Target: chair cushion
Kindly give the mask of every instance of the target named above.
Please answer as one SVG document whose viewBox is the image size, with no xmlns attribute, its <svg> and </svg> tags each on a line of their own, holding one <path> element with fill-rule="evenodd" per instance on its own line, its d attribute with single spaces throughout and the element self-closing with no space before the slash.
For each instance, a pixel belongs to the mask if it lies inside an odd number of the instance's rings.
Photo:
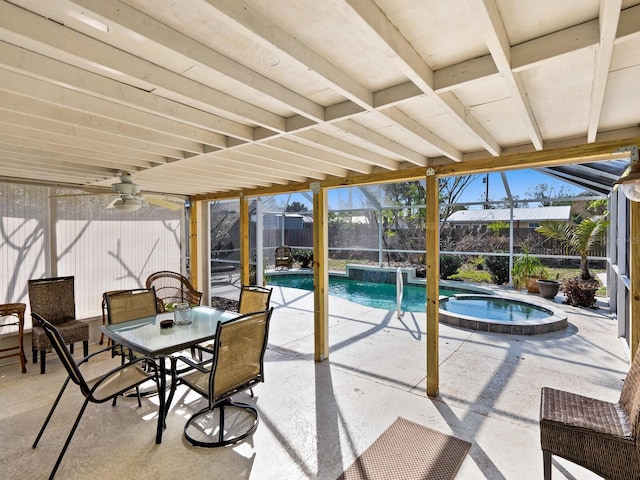
<svg viewBox="0 0 640 480">
<path fill-rule="evenodd" d="M 70 320 L 56 326 L 60 332 L 66 344 L 71 344 L 90 340 L 89 339 L 89 325 L 83 321 L 79 320 Z M 51 351 L 51 345 L 42 327 L 34 325 L 32 328 L 32 348 L 41 351 Z"/>
<path fill-rule="evenodd" d="M 628 417 L 620 405 L 550 388 L 544 387 L 542 391 L 540 417 L 541 446 L 542 450 L 569 460 L 585 467 L 609 479 L 622 480 L 640 477 L 640 464 L 638 452 Z"/>
</svg>

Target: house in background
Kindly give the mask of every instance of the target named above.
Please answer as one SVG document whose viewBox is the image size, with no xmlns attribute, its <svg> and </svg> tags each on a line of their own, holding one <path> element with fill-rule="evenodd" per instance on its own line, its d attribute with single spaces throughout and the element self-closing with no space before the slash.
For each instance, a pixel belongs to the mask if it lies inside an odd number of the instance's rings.
<svg viewBox="0 0 640 480">
<path fill-rule="evenodd" d="M 526 208 L 513 208 L 513 222 L 514 228 L 527 228 L 534 229 L 539 226 L 541 222 L 550 221 L 559 221 L 568 222 L 571 218 L 571 205 L 557 206 Z M 460 210 L 456 211 L 448 217 L 447 222 L 452 228 L 458 228 L 479 229 L 487 226 L 493 223 L 500 222 L 509 223 L 511 218 L 511 209 L 484 209 L 480 210 Z"/>
</svg>

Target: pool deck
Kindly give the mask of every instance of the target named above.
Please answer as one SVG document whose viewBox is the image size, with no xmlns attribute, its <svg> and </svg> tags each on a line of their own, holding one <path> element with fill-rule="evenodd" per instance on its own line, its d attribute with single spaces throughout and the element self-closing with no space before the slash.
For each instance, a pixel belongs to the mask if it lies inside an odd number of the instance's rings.
<svg viewBox="0 0 640 480">
<path fill-rule="evenodd" d="M 543 479 L 538 423 L 541 386 L 560 388 L 615 402 L 628 367 L 628 351 L 617 333 L 617 326 L 603 303 L 598 310 L 580 309 L 562 305 L 560 296 L 553 301 L 505 290 L 500 293 L 551 304 L 567 313 L 570 326 L 565 330 L 533 336 L 510 335 L 466 330 L 446 325 L 439 326 L 439 395 L 435 398 L 426 397 L 426 314 L 407 312 L 399 320 L 394 312 L 365 307 L 331 296 L 329 303 L 330 360 L 319 363 L 313 361 L 313 292 L 275 286 L 272 296 L 274 310 L 265 364 L 266 382 L 254 388 L 261 421 L 254 435 L 244 443 L 231 448 L 206 450 L 189 447 L 182 438 L 183 422 L 194 408 L 189 393 L 179 390 L 167 420 L 163 444 L 153 444 L 153 409 L 148 409 L 148 427 L 141 419 L 134 401 L 120 401 L 115 409 L 108 405 L 90 405 L 56 478 L 107 478 L 165 479 L 203 476 L 216 479 L 294 480 L 311 479 L 333 480 L 399 416 L 473 443 L 455 479 Z M 3 478 L 42 478 L 50 469 L 62 443 L 55 431 L 67 432 L 72 418 L 59 419 L 53 433 L 34 451 L 30 445 L 64 377 L 61 366 L 52 356 L 45 375 L 40 375 L 30 362 L 25 376 L 13 365 L 0 367 L 0 431 L 0 459 L 3 465 Z M 562 459 L 554 459 L 553 479 L 591 480 L 600 477 Z M 238 284 L 218 285 L 212 294 L 238 298 Z M 125 423 L 128 414 L 139 427 L 132 429 Z M 79 407 L 76 392 L 74 405 L 69 411 L 75 413 Z"/>
</svg>

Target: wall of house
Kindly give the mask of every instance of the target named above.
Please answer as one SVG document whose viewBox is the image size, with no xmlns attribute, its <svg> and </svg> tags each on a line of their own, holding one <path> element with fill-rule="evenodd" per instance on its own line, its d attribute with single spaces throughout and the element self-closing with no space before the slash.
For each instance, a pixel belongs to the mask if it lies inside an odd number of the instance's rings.
<svg viewBox="0 0 640 480">
<path fill-rule="evenodd" d="M 175 211 L 148 205 L 135 212 L 124 212 L 106 208 L 114 196 L 86 196 L 56 197 L 51 195 L 70 194 L 81 192 L 38 186 L 0 183 L 0 286 L 0 303 L 20 302 L 29 305 L 27 283 L 28 279 L 71 275 L 75 276 L 76 314 L 78 318 L 101 317 L 101 299 L 103 291 L 144 287 L 147 276 L 158 270 L 181 271 L 181 250 L 184 244 L 181 232 L 182 210 Z M 29 310 L 25 324 L 30 328 L 31 322 Z"/>
</svg>

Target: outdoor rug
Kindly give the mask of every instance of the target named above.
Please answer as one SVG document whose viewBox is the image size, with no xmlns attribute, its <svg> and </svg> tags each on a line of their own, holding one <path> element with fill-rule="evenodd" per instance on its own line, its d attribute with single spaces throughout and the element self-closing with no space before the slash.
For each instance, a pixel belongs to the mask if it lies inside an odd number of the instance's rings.
<svg viewBox="0 0 640 480">
<path fill-rule="evenodd" d="M 337 480 L 450 480 L 454 478 L 471 445 L 469 442 L 447 435 L 399 417 L 341 476 Z"/>
</svg>

